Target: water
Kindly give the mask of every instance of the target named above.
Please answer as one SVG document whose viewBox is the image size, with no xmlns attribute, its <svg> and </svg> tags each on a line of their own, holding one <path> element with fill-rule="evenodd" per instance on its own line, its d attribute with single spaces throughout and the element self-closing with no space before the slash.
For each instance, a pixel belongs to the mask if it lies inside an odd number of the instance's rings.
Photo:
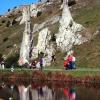
<svg viewBox="0 0 100 100">
<path fill-rule="evenodd" d="M 26 81 L 16 82 L 5 82 L 1 81 L 0 84 L 0 100 L 100 100 L 100 87 L 96 85 L 92 85 L 92 87 L 90 84 L 84 85 L 80 85 L 68 83 L 67 85 L 67 83 L 59 82 L 40 82 L 36 81 L 30 82 Z"/>
</svg>

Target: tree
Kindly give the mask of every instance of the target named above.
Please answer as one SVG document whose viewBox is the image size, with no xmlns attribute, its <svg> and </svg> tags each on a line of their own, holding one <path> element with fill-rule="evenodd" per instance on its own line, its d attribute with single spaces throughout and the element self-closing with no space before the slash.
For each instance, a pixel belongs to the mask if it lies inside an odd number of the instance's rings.
<svg viewBox="0 0 100 100">
<path fill-rule="evenodd" d="M 10 12 L 10 8 L 9 7 L 8 12 Z"/>
</svg>

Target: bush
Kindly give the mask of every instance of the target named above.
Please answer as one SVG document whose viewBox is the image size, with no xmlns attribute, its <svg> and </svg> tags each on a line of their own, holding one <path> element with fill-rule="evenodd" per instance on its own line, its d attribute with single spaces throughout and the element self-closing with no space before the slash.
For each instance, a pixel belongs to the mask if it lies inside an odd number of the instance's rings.
<svg viewBox="0 0 100 100">
<path fill-rule="evenodd" d="M 8 37 L 7 37 L 3 39 L 3 42 L 6 42 L 8 39 Z"/>
<path fill-rule="evenodd" d="M 15 54 L 11 56 L 6 59 L 5 64 L 6 68 L 10 68 L 13 67 L 11 66 L 18 67 L 18 63 L 17 63 L 19 56 L 19 54 Z"/>
<path fill-rule="evenodd" d="M 10 12 L 10 9 L 8 9 L 8 12 Z"/>
<path fill-rule="evenodd" d="M 56 41 L 56 36 L 53 34 L 51 37 L 51 41 L 54 42 Z"/>
<path fill-rule="evenodd" d="M 6 27 L 9 27 L 10 25 L 10 21 L 8 21 L 6 25 Z"/>
<path fill-rule="evenodd" d="M 7 45 L 6 49 L 7 48 L 12 48 L 14 46 L 10 45 Z"/>
<path fill-rule="evenodd" d="M 7 20 L 2 20 L 2 23 L 5 23 L 6 21 Z"/>
<path fill-rule="evenodd" d="M 37 17 L 41 16 L 42 12 L 40 10 L 37 14 Z"/>
<path fill-rule="evenodd" d="M 12 20 L 12 25 L 16 24 L 17 23 L 15 19 Z"/>
</svg>

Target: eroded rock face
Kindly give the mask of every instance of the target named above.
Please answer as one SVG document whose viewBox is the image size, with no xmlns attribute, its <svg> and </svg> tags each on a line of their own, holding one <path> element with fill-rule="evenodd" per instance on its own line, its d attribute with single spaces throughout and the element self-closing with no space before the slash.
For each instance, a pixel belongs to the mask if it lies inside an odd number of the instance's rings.
<svg viewBox="0 0 100 100">
<path fill-rule="evenodd" d="M 41 11 L 40 8 L 39 10 L 36 4 L 31 4 L 30 7 L 31 17 L 37 17 L 38 12 Z"/>
<path fill-rule="evenodd" d="M 82 44 L 82 43 L 87 41 L 87 39 L 78 33 L 80 32 L 85 29 L 84 28 L 82 25 L 81 25 L 74 22 L 68 7 L 66 2 L 68 1 L 64 0 L 62 7 L 63 8 L 62 15 L 62 16 L 59 22 L 60 23 L 59 32 L 56 36 L 56 39 L 57 47 L 63 51 L 67 51 L 71 49 L 73 46 L 74 45 L 78 45 Z"/>
<path fill-rule="evenodd" d="M 26 6 L 23 8 L 23 12 L 22 15 L 23 15 L 22 19 L 20 23 L 21 24 L 25 23 L 25 29 L 23 33 L 23 37 L 20 50 L 20 57 L 18 63 L 19 61 L 19 65 L 24 65 L 22 64 L 28 63 L 30 54 L 31 46 L 32 37 L 31 39 L 32 35 L 31 30 L 31 24 L 30 17 L 31 15 L 30 10 L 30 6 Z"/>
<path fill-rule="evenodd" d="M 32 54 L 32 58 L 37 58 L 39 53 L 42 53 L 40 52 L 44 53 L 45 58 L 44 56 L 44 58 L 46 62 L 46 65 L 50 65 L 51 63 L 51 57 L 53 54 L 55 50 L 53 47 L 54 46 L 50 43 L 51 37 L 50 30 L 49 32 L 48 28 L 44 28 L 44 29 L 40 31 L 38 39 L 38 42 L 36 47 L 34 47 Z M 46 55 L 46 56 L 45 57 L 45 55 Z"/>
<path fill-rule="evenodd" d="M 41 31 L 40 31 L 38 39 L 38 42 L 36 48 L 38 48 L 39 52 L 45 52 L 46 49 L 49 44 L 49 42 L 51 38 L 50 31 L 49 32 L 48 28 L 45 28 Z"/>
<path fill-rule="evenodd" d="M 23 37 L 20 50 L 20 57 L 18 63 L 19 61 L 19 65 L 22 65 L 29 62 L 30 56 L 31 56 L 31 52 L 33 44 L 33 36 L 31 28 L 31 17 L 37 17 L 37 16 L 39 9 L 38 11 L 37 5 L 33 4 L 31 5 L 29 5 L 23 6 L 22 19 L 20 22 L 20 24 L 24 24 L 25 22 L 25 29 L 23 33 Z"/>
</svg>

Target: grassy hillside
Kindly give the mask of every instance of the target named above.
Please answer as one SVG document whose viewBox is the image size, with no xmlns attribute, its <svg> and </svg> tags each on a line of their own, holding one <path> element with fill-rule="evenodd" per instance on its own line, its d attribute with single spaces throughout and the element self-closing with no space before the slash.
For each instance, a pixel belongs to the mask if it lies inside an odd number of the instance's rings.
<svg viewBox="0 0 100 100">
<path fill-rule="evenodd" d="M 21 42 L 21 38 L 23 33 L 24 27 L 19 25 L 17 24 L 19 23 L 16 23 L 12 26 L 7 26 L 8 21 L 12 20 L 9 18 L 4 18 L 6 17 L 0 19 L 0 26 L 1 24 L 0 29 L 0 53 L 7 55 L 11 52 L 11 50 L 15 49 L 15 45 L 17 47 L 19 47 L 19 43 Z"/>
<path fill-rule="evenodd" d="M 83 9 L 78 9 L 76 13 L 77 13 L 76 16 L 74 16 L 75 21 L 82 24 L 85 27 L 89 28 L 90 30 L 90 32 L 92 32 L 91 30 L 99 30 L 99 31 L 98 35 L 94 37 L 91 41 L 88 42 L 83 44 L 84 45 L 76 46 L 75 49 L 77 61 L 77 66 L 80 67 L 100 67 L 100 12 L 99 14 L 100 10 L 100 3 L 99 3 L 95 5 L 93 5 L 93 4 L 89 6 L 89 5 Z"/>
<path fill-rule="evenodd" d="M 10 23 L 8 22 L 11 21 L 16 18 L 16 15 L 11 15 L 11 16 L 0 18 L 0 53 L 5 55 L 7 56 L 11 56 L 17 54 L 15 53 L 19 54 L 19 50 L 22 37 L 22 34 L 24 30 L 24 25 L 21 25 L 21 27 L 17 21 L 13 26 L 6 25 Z M 74 48 L 76 53 L 77 62 L 77 66 L 80 67 L 100 67 L 100 36 L 100 32 L 99 32 L 97 36 L 96 36 L 90 41 L 84 44 L 79 46 L 75 46 Z M 88 1 L 90 1 L 89 5 L 84 6 L 77 8 L 79 7 L 75 7 L 78 9 L 75 9 L 72 11 L 74 20 L 78 23 L 82 24 L 82 25 L 90 30 L 90 32 L 94 32 L 91 30 L 97 31 L 95 30 L 99 30 L 100 31 L 100 4 L 99 0 L 95 0 L 97 1 L 95 3 L 91 3 L 91 0 Z M 34 19 L 32 19 L 32 23 L 40 23 L 60 12 L 61 13 L 59 9 L 58 8 L 60 7 L 59 4 L 57 6 L 51 5 L 53 6 L 47 6 L 46 8 L 48 9 L 47 12 L 42 13 L 41 15 Z M 63 67 L 63 63 L 64 57 L 66 53 L 62 53 L 58 51 L 57 52 L 56 57 L 56 61 L 53 65 L 52 63 L 52 67 L 62 68 Z M 50 25 L 50 29 L 52 33 L 53 34 L 57 33 L 59 24 L 57 23 L 51 26 Z M 34 33 L 37 34 L 35 38 L 35 42 L 37 43 L 37 39 L 38 33 Z M 84 1 L 86 0 L 82 0 Z M 76 4 L 75 6 L 77 6 Z M 17 56 L 18 58 L 18 55 Z"/>
</svg>

